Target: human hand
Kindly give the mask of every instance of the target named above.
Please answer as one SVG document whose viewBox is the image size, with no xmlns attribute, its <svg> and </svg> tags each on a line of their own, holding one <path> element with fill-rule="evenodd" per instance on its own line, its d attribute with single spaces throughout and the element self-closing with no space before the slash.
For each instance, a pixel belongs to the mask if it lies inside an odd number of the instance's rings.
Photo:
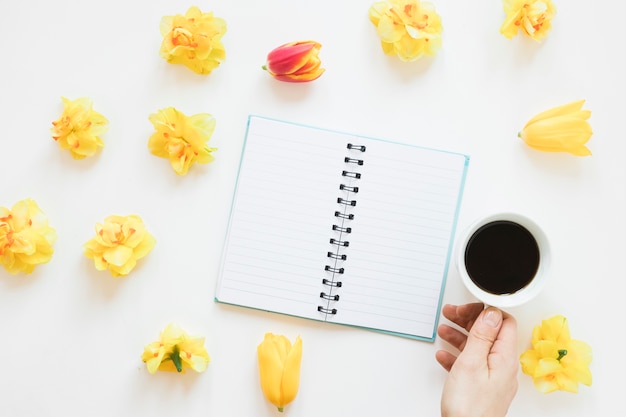
<svg viewBox="0 0 626 417">
<path fill-rule="evenodd" d="M 444 386 L 441 401 L 441 417 L 504 417 L 518 389 L 517 373 L 520 366 L 516 349 L 517 329 L 515 318 L 494 307 L 484 308 L 483 302 L 461 305 L 445 305 L 442 310 L 444 317 L 467 331 L 467 334 L 446 324 L 441 324 L 438 329 L 438 335 L 444 340 L 460 351 L 458 357 L 448 351 L 440 350 L 436 352 L 436 359 L 449 373 Z"/>
</svg>

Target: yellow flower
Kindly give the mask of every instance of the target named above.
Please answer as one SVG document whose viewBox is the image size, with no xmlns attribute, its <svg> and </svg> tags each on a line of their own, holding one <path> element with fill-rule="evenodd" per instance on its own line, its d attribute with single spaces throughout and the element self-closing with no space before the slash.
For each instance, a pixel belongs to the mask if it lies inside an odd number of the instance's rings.
<svg viewBox="0 0 626 417">
<path fill-rule="evenodd" d="M 294 400 L 297 394 L 299 386 L 301 357 L 302 357 L 302 342 L 299 336 L 293 345 L 285 336 L 266 333 L 263 341 L 258 346 L 257 350 L 260 375 L 261 388 L 266 398 L 282 412 L 285 405 Z"/>
<path fill-rule="evenodd" d="M 103 224 L 95 224 L 96 236 L 84 244 L 84 255 L 94 261 L 96 269 L 101 271 L 108 269 L 113 277 L 126 276 L 132 271 L 139 259 L 147 255 L 153 248 L 156 242 L 153 236 L 147 231 L 141 218 L 136 215 L 123 216 L 114 215 L 106 217 Z"/>
<path fill-rule="evenodd" d="M 209 74 L 225 60 L 225 50 L 221 40 L 227 29 L 225 20 L 215 17 L 212 12 L 204 13 L 196 6 L 191 6 L 184 15 L 166 16 L 161 19 L 160 29 L 163 39 L 160 50 L 160 56 L 173 64 L 182 64 L 198 74 Z"/>
<path fill-rule="evenodd" d="M 51 260 L 53 253 L 52 245 L 57 237 L 55 230 L 48 225 L 48 219 L 33 199 L 26 199 L 16 203 L 11 210 L 0 206 L 0 262 L 10 274 L 16 274 L 23 272 L 27 274 L 32 273 L 36 265 L 46 263 Z"/>
<path fill-rule="evenodd" d="M 142 361 L 146 363 L 148 371 L 153 374 L 158 370 L 164 371 L 185 373 L 188 368 L 192 369 L 197 372 L 203 372 L 207 368 L 210 358 L 204 346 L 204 338 L 190 336 L 178 326 L 170 323 L 166 327 L 161 333 L 158 341 L 152 343 L 146 346 L 142 355 Z"/>
<path fill-rule="evenodd" d="M 592 111 L 581 110 L 585 100 L 580 100 L 545 111 L 533 117 L 518 134 L 529 146 L 538 150 L 549 152 L 567 152 L 577 156 L 586 156 L 591 155 L 591 151 L 585 146 L 593 133 L 588 121 Z"/>
<path fill-rule="evenodd" d="M 558 315 L 547 320 L 543 320 L 541 325 L 534 328 L 532 338 L 532 348 L 523 353 L 520 358 L 523 372 L 531 376 L 537 389 L 544 393 L 560 390 L 571 392 L 578 392 L 578 382 L 590 386 L 592 382 L 592 377 L 589 367 L 592 357 L 590 346 L 584 342 L 571 339 L 567 321 L 565 317 Z"/>
<path fill-rule="evenodd" d="M 74 159 L 82 159 L 89 156 L 93 156 L 104 144 L 100 137 L 103 134 L 108 130 L 108 120 L 101 114 L 93 110 L 93 105 L 91 100 L 87 98 L 80 98 L 72 101 L 62 96 L 64 106 L 64 110 L 60 118 L 52 123 L 51 133 L 54 140 L 59 144 L 61 148 L 69 150 Z"/>
<path fill-rule="evenodd" d="M 503 0 L 503 6 L 506 14 L 506 18 L 499 31 L 507 38 L 510 39 L 517 35 L 518 30 L 538 42 L 546 36 L 551 27 L 551 22 L 556 12 L 556 10 L 551 0 Z"/>
<path fill-rule="evenodd" d="M 169 159 L 171 165 L 177 175 L 186 175 L 190 167 L 195 163 L 206 164 L 212 162 L 215 158 L 210 154 L 217 149 L 206 146 L 215 128 L 216 122 L 212 115 L 207 113 L 197 114 L 189 117 L 171 106 L 150 115 L 149 119 L 152 123 L 156 131 L 149 139 L 148 146 L 151 153 L 159 157 Z"/>
<path fill-rule="evenodd" d="M 382 49 L 386 55 L 397 55 L 400 60 L 407 62 L 414 61 L 425 55 L 434 55 L 441 46 L 441 36 L 443 28 L 440 17 L 431 3 L 418 0 L 387 0 L 375 2 L 371 5 L 368 12 L 370 20 L 377 28 L 377 32 L 381 39 Z"/>
</svg>

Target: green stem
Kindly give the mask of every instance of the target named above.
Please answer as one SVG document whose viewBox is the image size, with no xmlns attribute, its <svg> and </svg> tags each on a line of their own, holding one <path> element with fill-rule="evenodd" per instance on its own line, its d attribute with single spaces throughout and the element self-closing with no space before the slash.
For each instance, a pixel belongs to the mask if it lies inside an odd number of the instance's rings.
<svg viewBox="0 0 626 417">
<path fill-rule="evenodd" d="M 177 347 L 175 347 L 174 351 L 170 356 L 178 372 L 182 372 L 183 368 L 182 366 L 182 362 L 180 357 L 180 353 Z"/>
<path fill-rule="evenodd" d="M 278 407 L 278 411 L 281 412 L 285 411 L 284 410 L 284 408 L 282 407 Z"/>
<path fill-rule="evenodd" d="M 568 351 L 564 349 L 560 350 L 558 350 L 559 357 L 556 359 L 560 362 L 563 357 L 567 355 Z"/>
</svg>

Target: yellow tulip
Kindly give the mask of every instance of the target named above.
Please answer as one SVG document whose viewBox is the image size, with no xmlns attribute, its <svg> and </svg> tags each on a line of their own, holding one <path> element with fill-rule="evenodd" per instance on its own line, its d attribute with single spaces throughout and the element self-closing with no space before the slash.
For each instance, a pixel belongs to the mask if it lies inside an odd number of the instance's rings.
<svg viewBox="0 0 626 417">
<path fill-rule="evenodd" d="M 194 163 L 205 164 L 212 162 L 214 158 L 211 153 L 217 150 L 206 145 L 215 129 L 216 122 L 213 116 L 207 113 L 197 114 L 189 117 L 171 106 L 150 115 L 149 119 L 152 123 L 156 131 L 149 139 L 148 146 L 151 153 L 156 156 L 169 159 L 170 163 L 176 174 L 181 175 L 186 175 L 189 169 Z"/>
<path fill-rule="evenodd" d="M 383 51 L 386 55 L 396 56 L 401 60 L 405 62 L 415 61 L 424 55 L 434 55 L 441 46 L 441 36 L 443 29 L 440 17 L 431 3 L 418 0 L 386 0 L 373 3 L 369 8 L 368 15 L 371 22 L 375 25 L 380 38 Z"/>
<path fill-rule="evenodd" d="M 582 109 L 585 100 L 580 100 L 545 111 L 533 117 L 517 135 L 530 146 L 535 149 L 548 152 L 567 152 L 577 156 L 586 156 L 591 155 L 591 151 L 585 146 L 593 133 L 588 121 L 592 111 Z"/>
<path fill-rule="evenodd" d="M 142 361 L 146 363 L 148 371 L 153 375 L 157 370 L 173 372 L 185 373 L 188 368 L 202 373 L 207 368 L 210 358 L 204 346 L 205 338 L 193 337 L 190 336 L 178 326 L 170 323 L 166 327 L 161 333 L 159 340 L 146 346 L 142 355 Z"/>
<path fill-rule="evenodd" d="M 73 101 L 63 97 L 64 110 L 60 118 L 52 123 L 53 127 L 51 131 L 53 139 L 58 143 L 60 147 L 69 151 L 74 159 L 82 159 L 93 155 L 105 145 L 99 136 L 108 131 L 108 120 L 101 114 L 93 110 L 92 100 L 85 98 L 80 98 Z"/>
<path fill-rule="evenodd" d="M 48 219 L 33 199 L 26 199 L 16 203 L 11 210 L 0 206 L 0 262 L 10 274 L 17 274 L 21 272 L 28 274 L 34 271 L 35 265 L 47 263 L 51 260 L 53 253 L 52 245 L 57 238 L 56 231 L 48 225 Z"/>
<path fill-rule="evenodd" d="M 94 261 L 96 269 L 101 271 L 108 269 L 113 277 L 127 276 L 134 268 L 138 260 L 148 254 L 155 247 L 156 240 L 146 229 L 142 220 L 138 215 L 122 216 L 113 215 L 106 218 L 102 224 L 96 224 L 96 236 L 84 244 L 84 255 Z"/>
<path fill-rule="evenodd" d="M 257 350 L 260 375 L 261 388 L 266 398 L 277 407 L 280 412 L 284 411 L 284 406 L 294 400 L 297 394 L 299 386 L 301 357 L 302 357 L 302 342 L 299 336 L 293 345 L 285 336 L 267 333 L 263 341 L 258 346 Z"/>
<path fill-rule="evenodd" d="M 547 34 L 551 27 L 551 21 L 555 14 L 556 10 L 551 0 L 503 0 L 503 5 L 506 16 L 505 20 L 500 29 L 500 31 L 506 38 L 510 39 L 517 35 L 518 31 L 535 40 L 539 41 L 547 36 Z"/>
<path fill-rule="evenodd" d="M 204 13 L 196 6 L 191 6 L 184 15 L 165 16 L 161 19 L 160 30 L 163 38 L 159 55 L 172 64 L 182 64 L 196 73 L 205 75 L 210 73 L 225 60 L 226 52 L 221 40 L 227 29 L 225 20 L 214 16 L 212 12 Z"/>
<path fill-rule="evenodd" d="M 524 352 L 520 357 L 520 362 L 524 373 L 531 376 L 537 389 L 543 393 L 547 393 L 559 390 L 574 392 L 578 392 L 578 383 L 582 383 L 588 386 L 592 384 L 592 376 L 589 368 L 592 358 L 591 348 L 587 343 L 571 339 L 568 325 L 565 317 L 558 315 L 547 320 L 543 320 L 541 325 L 534 328 L 532 339 L 532 348 Z"/>
</svg>

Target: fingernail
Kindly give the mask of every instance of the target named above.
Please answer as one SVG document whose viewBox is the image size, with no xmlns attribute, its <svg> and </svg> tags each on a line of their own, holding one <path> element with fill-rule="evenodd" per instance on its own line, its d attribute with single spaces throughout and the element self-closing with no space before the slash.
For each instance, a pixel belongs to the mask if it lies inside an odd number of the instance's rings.
<svg viewBox="0 0 626 417">
<path fill-rule="evenodd" d="M 501 314 L 499 310 L 491 308 L 488 308 L 483 317 L 483 321 L 489 326 L 494 328 L 499 326 L 501 319 Z"/>
</svg>

